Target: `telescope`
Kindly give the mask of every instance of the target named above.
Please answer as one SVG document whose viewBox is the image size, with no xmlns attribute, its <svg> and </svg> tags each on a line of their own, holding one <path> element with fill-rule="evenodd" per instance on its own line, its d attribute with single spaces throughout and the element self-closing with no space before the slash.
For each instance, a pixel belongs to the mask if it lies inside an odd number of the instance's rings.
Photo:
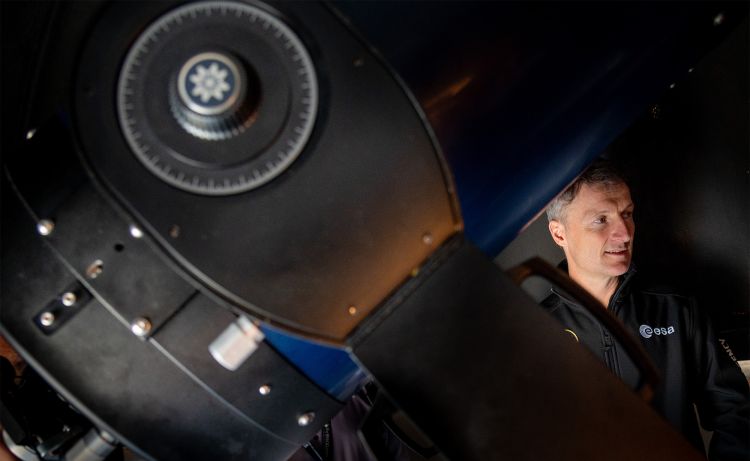
<svg viewBox="0 0 750 461">
<path fill-rule="evenodd" d="M 25 388 L 9 367 L 2 368 L 4 442 L 22 459 L 96 460 L 134 458 L 153 460 L 286 460 L 301 449 L 319 455 L 308 443 L 357 395 L 370 395 L 369 412 L 353 430 L 372 459 L 389 459 L 381 435 L 394 436 L 410 459 L 500 460 L 594 460 L 606 449 L 612 460 L 701 459 L 699 454 L 648 407 L 659 377 L 642 350 L 606 312 L 598 312 L 643 372 L 640 387 L 629 389 L 567 336 L 519 285 L 527 276 L 545 277 L 595 310 L 591 297 L 553 267 L 534 259 L 506 273 L 491 260 L 680 74 L 723 40 L 747 14 L 742 3 L 568 4 L 485 2 L 349 2 L 202 0 L 191 2 L 3 2 L 2 273 L 0 332 L 28 365 Z"/>
</svg>

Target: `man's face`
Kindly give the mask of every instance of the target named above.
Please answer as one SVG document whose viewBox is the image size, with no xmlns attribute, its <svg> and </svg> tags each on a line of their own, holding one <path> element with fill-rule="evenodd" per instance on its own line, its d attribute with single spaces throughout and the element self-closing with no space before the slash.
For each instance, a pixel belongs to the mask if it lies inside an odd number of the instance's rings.
<svg viewBox="0 0 750 461">
<path fill-rule="evenodd" d="M 566 208 L 561 221 L 552 220 L 549 224 L 549 228 L 555 242 L 563 248 L 568 262 L 569 273 L 573 277 L 584 277 L 590 279 L 600 279 L 619 276 L 626 272 L 630 265 L 635 224 L 632 215 L 634 206 L 631 199 L 629 188 L 624 184 L 590 186 L 584 183 L 575 198 Z"/>
</svg>

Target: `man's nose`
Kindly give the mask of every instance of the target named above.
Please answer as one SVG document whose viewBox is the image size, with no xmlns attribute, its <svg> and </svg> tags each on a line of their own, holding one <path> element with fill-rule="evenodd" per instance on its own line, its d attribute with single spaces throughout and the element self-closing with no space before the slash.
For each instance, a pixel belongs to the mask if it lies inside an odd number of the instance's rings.
<svg viewBox="0 0 750 461">
<path fill-rule="evenodd" d="M 633 230 L 631 225 L 626 220 L 622 218 L 618 218 L 611 229 L 611 238 L 627 243 L 632 239 Z"/>
</svg>

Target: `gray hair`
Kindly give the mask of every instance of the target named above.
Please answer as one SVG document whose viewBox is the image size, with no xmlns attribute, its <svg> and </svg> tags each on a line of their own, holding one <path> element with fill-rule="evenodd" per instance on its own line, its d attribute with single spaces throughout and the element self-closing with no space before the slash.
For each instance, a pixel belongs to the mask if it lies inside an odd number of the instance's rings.
<svg viewBox="0 0 750 461">
<path fill-rule="evenodd" d="M 597 159 L 564 191 L 555 198 L 548 206 L 546 210 L 548 221 L 556 220 L 560 221 L 564 216 L 565 211 L 568 205 L 574 200 L 584 183 L 590 186 L 599 185 L 610 186 L 620 184 L 626 184 L 624 177 L 609 161 L 602 159 Z"/>
</svg>

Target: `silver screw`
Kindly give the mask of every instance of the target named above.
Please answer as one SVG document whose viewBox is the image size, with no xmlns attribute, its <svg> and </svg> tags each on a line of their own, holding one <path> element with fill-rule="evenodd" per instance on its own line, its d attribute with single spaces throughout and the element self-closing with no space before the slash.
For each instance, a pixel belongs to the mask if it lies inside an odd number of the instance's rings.
<svg viewBox="0 0 750 461">
<path fill-rule="evenodd" d="M 265 385 L 260 386 L 259 390 L 258 390 L 261 395 L 265 396 L 271 393 L 271 386 L 267 384 L 263 384 Z"/>
<path fill-rule="evenodd" d="M 315 417 L 315 413 L 313 412 L 308 412 L 299 416 L 297 421 L 298 425 L 303 427 L 307 426 L 312 423 Z"/>
<path fill-rule="evenodd" d="M 37 230 L 40 235 L 45 236 L 50 235 L 53 231 L 55 226 L 54 222 L 48 219 L 41 219 L 37 224 Z"/>
<path fill-rule="evenodd" d="M 94 279 L 98 277 L 103 271 L 103 262 L 100 260 L 96 260 L 87 268 L 86 273 L 89 278 Z"/>
<path fill-rule="evenodd" d="M 724 23 L 725 17 L 723 13 L 719 13 L 714 17 L 713 22 L 714 26 L 718 26 Z"/>
<path fill-rule="evenodd" d="M 430 245 L 433 243 L 433 237 L 431 233 L 427 232 L 422 237 L 423 244 Z"/>
<path fill-rule="evenodd" d="M 129 231 L 130 235 L 134 238 L 139 239 L 143 237 L 143 233 L 141 229 L 135 225 L 130 224 L 132 225 L 129 226 Z"/>
<path fill-rule="evenodd" d="M 144 317 L 138 317 L 132 321 L 131 326 L 131 332 L 139 337 L 144 337 L 148 335 L 152 327 L 150 320 Z"/>
<path fill-rule="evenodd" d="M 67 307 L 73 306 L 77 301 L 77 296 L 72 292 L 67 292 L 62 295 L 61 300 L 63 305 Z"/>
<path fill-rule="evenodd" d="M 32 139 L 35 135 L 36 133 L 36 129 L 31 129 L 27 131 L 26 135 L 26 139 L 28 140 Z"/>
<path fill-rule="evenodd" d="M 48 327 L 52 325 L 54 323 L 55 319 L 55 315 L 50 312 L 45 312 L 41 314 L 40 318 L 40 322 L 43 326 Z"/>
</svg>

